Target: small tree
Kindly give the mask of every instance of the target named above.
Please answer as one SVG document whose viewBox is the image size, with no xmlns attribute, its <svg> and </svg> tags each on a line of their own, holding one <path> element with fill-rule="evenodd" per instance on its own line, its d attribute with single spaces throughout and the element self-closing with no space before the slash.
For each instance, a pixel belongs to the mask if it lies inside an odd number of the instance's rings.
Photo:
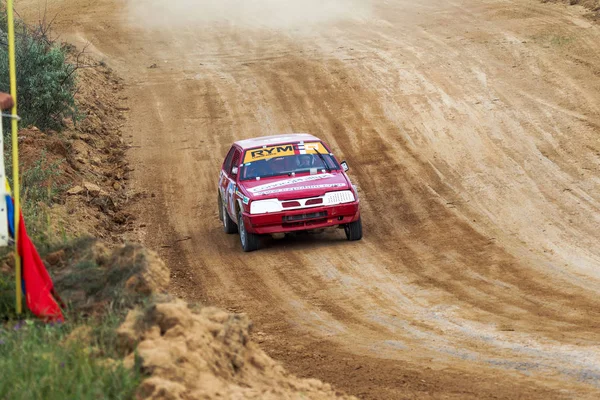
<svg viewBox="0 0 600 400">
<path fill-rule="evenodd" d="M 50 129 L 59 130 L 64 126 L 63 120 L 69 117 L 73 118 L 76 112 L 74 95 L 76 88 L 76 66 L 67 62 L 66 49 L 57 45 L 48 35 L 49 25 L 44 18 L 37 27 L 29 27 L 20 20 L 16 21 L 16 40 L 15 47 L 17 71 L 17 83 L 19 114 L 22 119 L 21 126 L 35 125 L 42 130 Z M 0 10 L 0 91 L 9 92 L 8 49 L 6 35 L 6 6 L 2 3 Z"/>
</svg>

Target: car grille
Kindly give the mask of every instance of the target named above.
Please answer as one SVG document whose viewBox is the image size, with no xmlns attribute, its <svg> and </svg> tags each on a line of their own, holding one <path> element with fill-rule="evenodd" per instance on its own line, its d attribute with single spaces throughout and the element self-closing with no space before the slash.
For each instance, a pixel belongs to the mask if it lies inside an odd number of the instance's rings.
<svg viewBox="0 0 600 400">
<path fill-rule="evenodd" d="M 323 212 L 308 213 L 304 214 L 290 215 L 282 217 L 284 223 L 286 222 L 290 222 L 301 221 L 309 219 L 323 218 L 327 216 L 327 211 L 321 211 Z"/>
</svg>

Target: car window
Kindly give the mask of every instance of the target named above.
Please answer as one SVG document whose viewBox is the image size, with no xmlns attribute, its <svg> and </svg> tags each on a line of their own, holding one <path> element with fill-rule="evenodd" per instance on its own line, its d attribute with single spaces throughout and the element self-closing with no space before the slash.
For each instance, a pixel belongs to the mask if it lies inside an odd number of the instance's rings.
<svg viewBox="0 0 600 400">
<path fill-rule="evenodd" d="M 232 171 L 233 167 L 235 167 L 239 166 L 241 157 L 241 151 L 240 153 L 239 149 L 235 149 L 234 154 L 232 158 L 232 162 L 230 167 L 228 171 L 229 174 L 232 175 Z"/>
<path fill-rule="evenodd" d="M 233 156 L 236 149 L 235 147 L 232 147 L 229 151 L 225 159 L 223 166 L 223 170 L 227 173 L 229 173 L 231 169 L 232 161 Z"/>
<path fill-rule="evenodd" d="M 279 157 L 266 158 L 261 160 L 245 163 L 240 172 L 241 180 L 254 179 L 258 177 L 262 178 L 289 174 L 287 175 L 310 172 L 312 169 L 323 170 L 339 170 L 339 166 L 334 157 L 328 154 L 292 154 Z"/>
</svg>

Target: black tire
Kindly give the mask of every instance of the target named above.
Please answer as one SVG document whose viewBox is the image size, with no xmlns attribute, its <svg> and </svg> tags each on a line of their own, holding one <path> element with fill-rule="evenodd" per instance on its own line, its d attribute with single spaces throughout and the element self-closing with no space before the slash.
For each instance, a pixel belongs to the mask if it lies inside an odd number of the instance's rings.
<svg viewBox="0 0 600 400">
<path fill-rule="evenodd" d="M 221 195 L 219 193 L 218 196 L 218 213 L 219 221 L 223 222 L 223 211 Z"/>
<path fill-rule="evenodd" d="M 362 238 L 362 224 L 360 216 L 358 220 L 351 223 L 344 225 L 344 229 L 346 236 L 349 241 L 354 241 L 361 240 Z"/>
<path fill-rule="evenodd" d="M 238 232 L 238 228 L 233 220 L 229 216 L 227 212 L 225 203 L 224 203 L 219 196 L 219 216 L 223 224 L 223 229 L 226 234 L 233 234 Z"/>
<path fill-rule="evenodd" d="M 240 239 L 242 246 L 244 252 L 249 252 L 254 251 L 258 249 L 260 244 L 260 239 L 259 235 L 247 232 L 246 231 L 241 211 L 239 212 L 238 219 L 238 224 L 240 236 Z"/>
</svg>

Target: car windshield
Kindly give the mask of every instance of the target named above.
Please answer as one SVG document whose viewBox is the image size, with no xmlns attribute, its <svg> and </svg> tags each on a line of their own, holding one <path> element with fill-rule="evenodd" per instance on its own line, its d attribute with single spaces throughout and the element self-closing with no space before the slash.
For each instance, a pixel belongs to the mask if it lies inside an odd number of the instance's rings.
<svg viewBox="0 0 600 400">
<path fill-rule="evenodd" d="M 309 149 L 312 154 L 294 154 L 294 151 L 298 151 L 296 145 L 287 147 L 279 146 L 280 149 L 284 149 L 286 151 L 279 151 L 279 154 L 287 152 L 288 154 L 277 156 L 276 153 L 277 148 L 271 153 L 266 153 L 270 148 L 262 149 L 264 154 L 254 155 L 254 158 L 261 158 L 255 161 L 245 162 L 242 166 L 240 172 L 240 179 L 245 180 L 283 175 L 288 175 L 311 172 L 311 170 L 338 170 L 340 167 L 336 161 L 320 143 L 321 155 L 317 154 L 317 150 Z M 247 161 L 251 160 L 252 154 L 250 149 L 243 161 Z M 300 150 L 305 152 L 308 150 Z"/>
</svg>

